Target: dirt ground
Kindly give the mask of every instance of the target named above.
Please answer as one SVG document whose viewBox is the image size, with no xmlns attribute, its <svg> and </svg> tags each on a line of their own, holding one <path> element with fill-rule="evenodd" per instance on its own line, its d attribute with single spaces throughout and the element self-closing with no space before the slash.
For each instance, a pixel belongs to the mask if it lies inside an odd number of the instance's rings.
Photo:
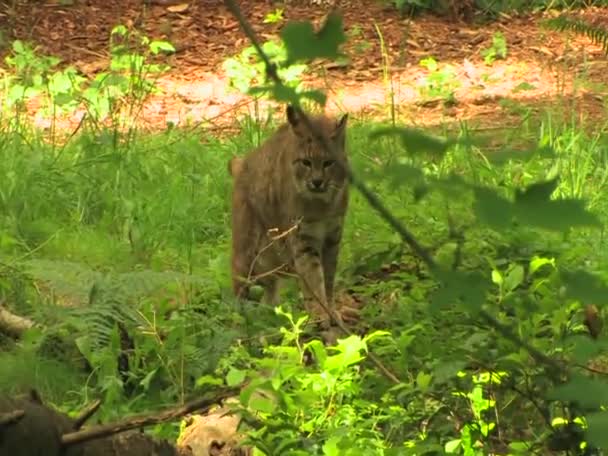
<svg viewBox="0 0 608 456">
<path fill-rule="evenodd" d="M 358 115 L 385 115 L 391 84 L 400 121 L 417 126 L 470 120 L 477 126 L 504 126 L 518 122 L 503 106 L 502 100 L 510 99 L 542 107 L 564 98 L 574 102 L 579 115 L 603 116 L 603 85 L 607 77 L 602 49 L 587 39 L 543 29 L 540 22 L 548 15 L 504 16 L 495 22 L 477 25 L 427 15 L 413 19 L 403 18 L 395 11 L 374 0 L 347 0 L 337 3 L 343 15 L 348 42 L 344 49 L 352 61 L 346 67 L 317 64 L 307 83 L 325 90 L 329 96 L 328 111 L 345 110 Z M 158 81 L 162 92 L 148 99 L 142 119 L 142 128 L 163 128 L 169 121 L 177 124 L 202 123 L 219 128 L 232 124 L 238 113 L 252 110 L 252 99 L 230 88 L 221 66 L 224 59 L 237 53 L 248 44 L 238 24 L 220 0 L 181 3 L 177 0 L 105 0 L 48 0 L 21 2 L 0 0 L 0 26 L 7 38 L 33 41 L 42 52 L 56 56 L 90 76 L 106 67 L 109 61 L 108 43 L 110 30 L 118 24 L 140 27 L 153 39 L 168 39 L 178 49 L 170 62 L 173 69 Z M 284 21 L 277 24 L 264 23 L 264 17 L 281 5 L 270 0 L 242 0 L 239 4 L 262 41 L 276 36 L 286 21 L 307 19 L 319 24 L 328 10 L 305 1 L 284 6 Z M 460 86 L 456 91 L 457 104 L 447 107 L 440 103 L 422 102 L 416 86 L 428 72 L 418 64 L 420 60 L 429 56 L 454 66 Z M 480 51 L 491 46 L 492 34 L 500 30 L 506 37 L 508 57 L 489 66 L 484 64 Z M 608 9 L 590 8 L 583 12 L 584 17 L 598 24 L 608 24 Z M 32 105 L 32 114 L 40 126 L 47 126 L 50 122 Z M 82 112 L 62 121 L 65 128 L 74 128 Z M 382 40 L 385 44 L 389 67 L 383 63 Z M 589 81 L 596 83 L 591 91 Z M 519 90 L 525 82 L 528 89 Z"/>
</svg>

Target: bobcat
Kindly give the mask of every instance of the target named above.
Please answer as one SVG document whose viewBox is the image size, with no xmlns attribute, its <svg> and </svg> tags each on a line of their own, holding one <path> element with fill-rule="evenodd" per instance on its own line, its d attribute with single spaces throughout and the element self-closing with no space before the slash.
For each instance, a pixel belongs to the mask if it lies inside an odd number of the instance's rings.
<svg viewBox="0 0 608 456">
<path fill-rule="evenodd" d="M 295 273 L 299 278 L 306 311 L 317 317 L 322 317 L 323 326 L 328 327 L 327 314 L 319 307 L 318 300 L 328 304 L 333 310 L 333 287 L 344 220 L 348 205 L 348 178 L 346 172 L 348 161 L 345 149 L 345 134 L 348 114 L 336 121 L 325 116 L 309 116 L 312 126 L 335 148 L 332 154 L 326 153 L 321 144 L 315 139 L 293 107 L 287 109 L 287 121 L 266 142 L 246 156 L 230 160 L 228 168 L 234 179 L 232 210 L 232 271 L 233 291 L 237 297 L 247 296 L 251 283 L 259 283 L 264 289 L 264 302 L 274 305 L 278 304 L 279 278 Z"/>
</svg>

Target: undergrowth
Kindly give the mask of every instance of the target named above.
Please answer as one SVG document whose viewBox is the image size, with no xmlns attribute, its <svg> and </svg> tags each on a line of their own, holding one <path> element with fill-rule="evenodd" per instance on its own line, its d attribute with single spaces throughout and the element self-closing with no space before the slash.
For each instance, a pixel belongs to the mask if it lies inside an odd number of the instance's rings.
<svg viewBox="0 0 608 456">
<path fill-rule="evenodd" d="M 433 271 L 370 205 L 362 193 L 353 191 L 340 260 L 339 287 L 341 297 L 362 303 L 362 318 L 354 334 L 326 347 L 307 326 L 293 286 L 286 291 L 279 309 L 234 301 L 229 290 L 230 182 L 226 164 L 230 157 L 246 153 L 271 133 L 277 125 L 240 118 L 241 133 L 217 139 L 211 133 L 170 128 L 154 134 L 141 135 L 108 101 L 106 111 L 63 142 L 47 140 L 11 115 L 0 127 L 0 305 L 37 324 L 17 339 L 1 339 L 0 390 L 11 394 L 33 387 L 65 410 L 78 410 L 94 396 L 105 399 L 98 417 L 104 421 L 183 400 L 217 384 L 244 385 L 239 399 L 248 423 L 247 440 L 264 454 L 467 454 L 592 454 L 590 449 L 607 446 L 602 431 L 607 386 L 596 373 L 606 371 L 600 356 L 607 339 L 602 333 L 591 336 L 584 322 L 584 307 L 605 303 L 608 253 L 603 231 L 608 211 L 602 194 L 608 178 L 608 137 L 603 126 L 592 129 L 557 122 L 548 112 L 525 142 L 498 141 L 464 125 L 449 140 L 399 127 L 395 117 L 386 123 L 354 118 L 347 135 L 353 171 L 430 253 L 439 268 Z M 140 106 L 152 87 L 144 83 L 118 97 Z M 395 383 L 367 363 L 372 350 L 399 380 Z M 176 424 L 153 429 L 159 435 L 176 436 Z M 288 98 L 297 93 L 267 86 L 265 91 Z M 332 42 L 322 50 L 331 56 Z"/>
</svg>

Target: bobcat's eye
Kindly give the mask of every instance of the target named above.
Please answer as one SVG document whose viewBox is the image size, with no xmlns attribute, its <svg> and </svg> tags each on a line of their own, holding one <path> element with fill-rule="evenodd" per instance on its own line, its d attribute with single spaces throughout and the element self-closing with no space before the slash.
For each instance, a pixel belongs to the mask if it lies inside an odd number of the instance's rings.
<svg viewBox="0 0 608 456">
<path fill-rule="evenodd" d="M 309 169 L 312 165 L 311 161 L 307 159 L 302 159 L 301 162 L 305 167 L 309 167 Z"/>
<path fill-rule="evenodd" d="M 334 165 L 335 161 L 336 160 L 327 160 L 323 162 L 323 167 L 326 168 L 330 167 L 330 166 Z"/>
</svg>

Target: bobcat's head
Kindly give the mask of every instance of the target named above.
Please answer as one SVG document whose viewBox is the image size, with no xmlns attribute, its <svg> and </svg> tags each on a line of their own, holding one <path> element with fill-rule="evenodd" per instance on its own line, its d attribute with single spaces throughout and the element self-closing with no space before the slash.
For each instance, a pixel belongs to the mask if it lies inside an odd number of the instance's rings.
<svg viewBox="0 0 608 456">
<path fill-rule="evenodd" d="M 321 143 L 308 129 L 301 118 L 290 105 L 287 109 L 288 122 L 295 142 L 292 156 L 293 172 L 295 187 L 299 195 L 311 199 L 319 199 L 329 202 L 338 194 L 347 183 L 347 176 L 346 167 L 348 163 L 345 147 L 346 126 L 348 115 L 346 114 L 336 121 L 325 116 L 309 116 L 313 128 L 324 137 L 333 150 L 332 152 L 326 152 Z"/>
</svg>

